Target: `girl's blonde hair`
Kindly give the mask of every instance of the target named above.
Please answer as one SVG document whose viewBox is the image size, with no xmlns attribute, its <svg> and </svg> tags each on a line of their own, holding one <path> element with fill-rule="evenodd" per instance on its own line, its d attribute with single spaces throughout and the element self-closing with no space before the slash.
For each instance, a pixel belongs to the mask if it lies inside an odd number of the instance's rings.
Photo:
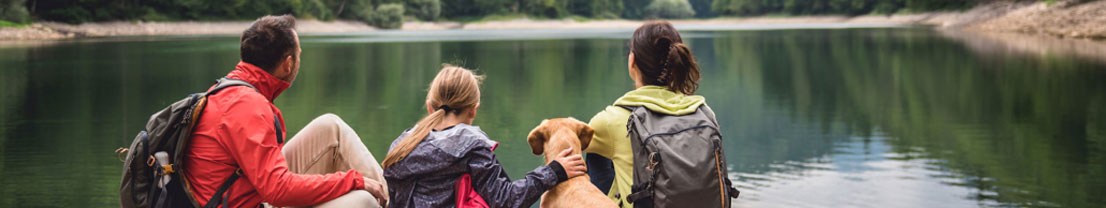
<svg viewBox="0 0 1106 208">
<path fill-rule="evenodd" d="M 443 67 L 430 84 L 426 99 L 429 106 L 435 109 L 434 111 L 419 121 L 412 132 L 404 138 L 387 154 L 382 163 L 383 168 L 387 168 L 403 159 L 415 149 L 428 135 L 432 129 L 440 124 L 449 113 L 456 115 L 478 105 L 480 101 L 480 94 L 479 85 L 483 78 L 472 71 L 461 67 L 443 64 Z"/>
</svg>

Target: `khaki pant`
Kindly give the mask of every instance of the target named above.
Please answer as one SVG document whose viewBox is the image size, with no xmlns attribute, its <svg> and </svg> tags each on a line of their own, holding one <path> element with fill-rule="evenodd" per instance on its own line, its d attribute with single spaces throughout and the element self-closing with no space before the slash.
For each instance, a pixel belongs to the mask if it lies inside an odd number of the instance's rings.
<svg viewBox="0 0 1106 208">
<path fill-rule="evenodd" d="M 287 161 L 290 171 L 300 174 L 324 174 L 353 169 L 370 179 L 375 180 L 387 186 L 383 176 L 382 168 L 352 128 L 336 115 L 327 113 L 314 119 L 283 145 L 282 152 Z M 379 203 L 369 192 L 362 190 L 356 190 L 330 201 L 315 205 L 314 207 L 380 207 Z"/>
</svg>

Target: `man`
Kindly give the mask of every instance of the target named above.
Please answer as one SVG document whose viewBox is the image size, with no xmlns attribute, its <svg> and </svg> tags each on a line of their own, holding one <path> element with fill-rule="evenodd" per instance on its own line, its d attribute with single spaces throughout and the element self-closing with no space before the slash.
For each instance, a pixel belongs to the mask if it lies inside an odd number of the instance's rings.
<svg viewBox="0 0 1106 208">
<path fill-rule="evenodd" d="M 351 128 L 335 115 L 327 114 L 315 119 L 287 142 L 282 141 L 285 134 L 283 117 L 279 109 L 273 105 L 273 100 L 294 81 L 299 70 L 300 47 L 293 16 L 262 16 L 242 33 L 240 50 L 241 62 L 225 77 L 245 81 L 254 87 L 241 86 L 229 87 L 209 97 L 201 118 L 197 123 L 185 154 L 185 177 L 197 203 L 203 205 L 213 198 L 230 207 L 259 207 L 263 202 L 273 206 L 378 207 L 386 204 L 387 192 L 379 165 Z M 214 196 L 219 187 L 233 175 L 238 173 L 241 179 L 234 181 L 224 195 Z"/>
</svg>

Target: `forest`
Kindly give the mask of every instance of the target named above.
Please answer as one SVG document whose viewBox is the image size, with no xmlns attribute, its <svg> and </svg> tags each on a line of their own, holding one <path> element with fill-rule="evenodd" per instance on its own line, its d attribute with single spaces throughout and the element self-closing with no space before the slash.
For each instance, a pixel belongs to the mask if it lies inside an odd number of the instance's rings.
<svg viewBox="0 0 1106 208">
<path fill-rule="evenodd" d="M 381 28 L 397 28 L 406 20 L 434 21 L 445 20 L 478 20 L 490 16 L 523 16 L 536 19 L 547 19 L 573 17 L 592 19 L 710 18 L 722 16 L 795 15 L 837 14 L 844 15 L 885 14 L 965 9 L 982 2 L 996 0 L 0 0 L 0 26 L 25 24 L 34 21 L 54 21 L 72 23 L 107 21 L 170 21 L 193 20 L 199 21 L 246 20 L 269 14 L 293 14 L 299 18 L 316 19 L 326 21 L 340 19 L 362 21 Z"/>
</svg>

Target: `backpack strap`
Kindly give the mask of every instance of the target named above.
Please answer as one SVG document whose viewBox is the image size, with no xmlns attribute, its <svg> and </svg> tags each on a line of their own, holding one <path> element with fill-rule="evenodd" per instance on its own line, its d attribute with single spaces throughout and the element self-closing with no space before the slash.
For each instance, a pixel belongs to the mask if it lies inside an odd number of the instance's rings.
<svg viewBox="0 0 1106 208">
<path fill-rule="evenodd" d="M 617 106 L 627 110 L 631 112 L 631 113 L 637 108 L 642 107 L 640 106 L 636 106 L 620 105 L 615 105 Z"/>
<path fill-rule="evenodd" d="M 659 173 L 660 168 L 652 168 L 652 173 L 649 180 L 638 183 L 631 186 L 631 193 L 627 196 L 627 200 L 636 204 L 641 204 L 644 202 L 638 202 L 643 200 L 647 203 L 651 203 L 648 199 L 652 199 L 654 190 L 653 190 L 656 177 Z M 649 159 L 653 164 L 659 164 L 661 161 L 660 154 L 650 154 Z"/>
<path fill-rule="evenodd" d="M 228 197 L 226 195 L 227 190 L 235 183 L 239 177 L 245 173 L 239 168 L 230 176 L 220 186 L 213 195 L 203 207 L 206 208 L 217 208 L 220 204 L 224 207 L 228 207 L 229 201 Z M 246 86 L 258 91 L 255 87 L 247 82 L 242 80 L 223 77 L 217 80 L 217 85 L 207 92 L 206 92 L 205 96 L 213 95 L 226 88 L 234 86 Z M 274 113 L 274 124 L 278 143 L 283 143 L 282 127 L 279 120 Z"/>
<path fill-rule="evenodd" d="M 638 202 L 647 199 L 651 199 L 653 196 L 652 187 L 650 182 L 644 182 L 642 183 L 634 184 L 631 188 L 631 194 L 627 195 L 627 201 L 637 204 L 641 204 L 643 202 Z"/>
<path fill-rule="evenodd" d="M 630 192 L 626 197 L 627 201 L 638 204 L 643 204 L 644 201 L 653 197 L 652 182 L 655 178 L 652 178 L 648 181 L 646 181 L 635 184 L 632 184 Z M 627 110 L 631 113 L 630 117 L 633 117 L 633 113 L 639 108 L 644 107 L 642 106 L 615 105 Z M 655 177 L 657 171 L 655 168 L 653 175 Z M 629 126 L 627 126 L 627 130 L 630 131 Z"/>
<path fill-rule="evenodd" d="M 251 88 L 257 90 L 254 86 L 245 81 L 237 79 L 232 79 L 224 77 L 216 80 L 217 82 L 216 86 L 207 92 L 206 97 L 212 95 L 228 87 L 237 86 L 246 86 Z"/>
<path fill-rule="evenodd" d="M 217 208 L 221 203 L 224 207 L 228 207 L 229 200 L 227 199 L 226 192 L 235 181 L 240 177 L 242 173 L 242 169 L 236 169 L 234 173 L 230 176 L 228 178 L 217 190 L 213 195 L 211 199 L 202 207 L 207 208 Z"/>
<path fill-rule="evenodd" d="M 698 107 L 698 111 L 703 111 L 704 113 L 711 122 L 716 126 L 721 127 L 717 122 L 717 120 L 713 111 L 706 103 L 704 103 Z"/>
<path fill-rule="evenodd" d="M 274 113 L 274 125 L 276 132 L 277 142 L 278 144 L 282 144 L 284 141 L 284 137 L 281 133 L 283 129 L 283 128 L 280 123 L 280 121 L 276 116 Z"/>
</svg>

